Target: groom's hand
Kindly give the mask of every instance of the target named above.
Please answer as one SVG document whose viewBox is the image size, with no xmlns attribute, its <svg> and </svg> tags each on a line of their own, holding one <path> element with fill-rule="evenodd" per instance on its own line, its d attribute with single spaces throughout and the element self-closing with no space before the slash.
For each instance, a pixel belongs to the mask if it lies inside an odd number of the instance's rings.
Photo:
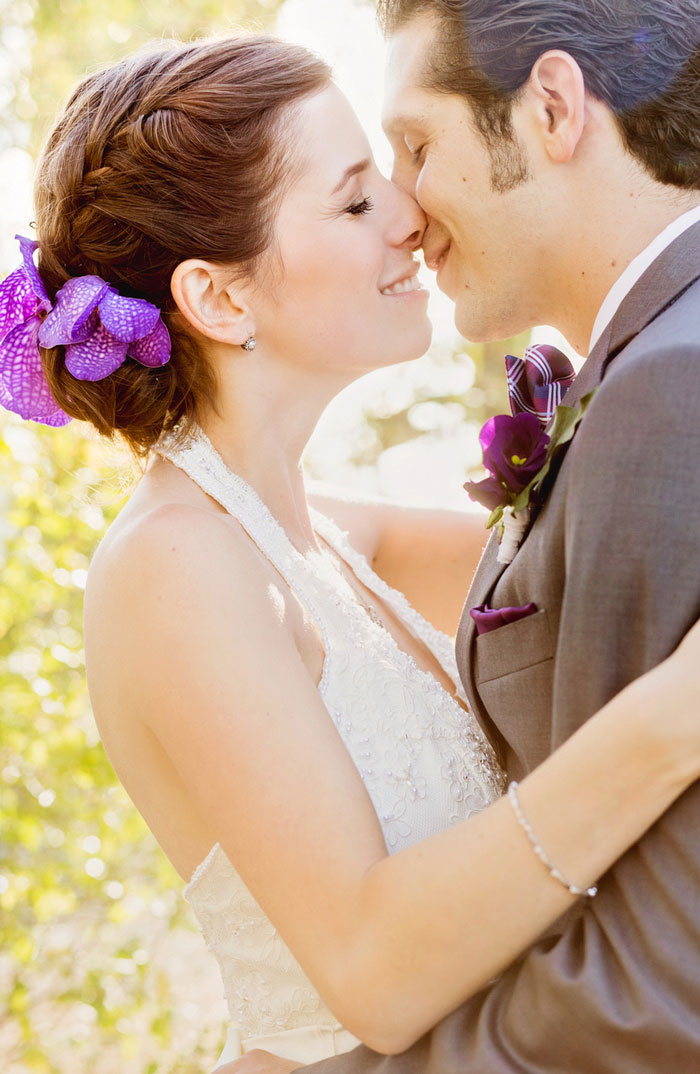
<svg viewBox="0 0 700 1074">
<path fill-rule="evenodd" d="M 240 1058 L 216 1068 L 213 1074 L 287 1074 L 300 1068 L 304 1065 L 284 1059 L 262 1050 L 255 1049 Z"/>
</svg>

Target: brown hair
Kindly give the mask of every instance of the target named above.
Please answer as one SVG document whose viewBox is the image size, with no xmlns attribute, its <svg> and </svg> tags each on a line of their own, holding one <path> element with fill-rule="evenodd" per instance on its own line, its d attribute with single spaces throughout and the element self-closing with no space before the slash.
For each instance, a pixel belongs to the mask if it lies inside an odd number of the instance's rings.
<svg viewBox="0 0 700 1074">
<path fill-rule="evenodd" d="M 253 273 L 273 241 L 275 214 L 286 186 L 295 175 L 290 107 L 325 87 L 331 78 L 328 65 L 307 50 L 268 37 L 236 35 L 190 43 L 169 43 L 135 54 L 80 83 L 50 135 L 39 167 L 35 190 L 40 272 L 51 297 L 71 277 L 95 273 L 117 288 L 122 295 L 147 299 L 161 309 L 173 342 L 170 363 L 154 371 L 129 358 L 114 374 L 98 382 L 78 381 L 66 370 L 62 346 L 42 352 L 44 367 L 55 400 L 71 416 L 90 421 L 101 433 L 111 436 L 117 429 L 137 454 L 145 455 L 164 431 L 179 423 L 184 429 L 201 414 L 203 403 L 215 403 L 216 385 L 213 371 L 191 336 L 181 327 L 170 291 L 170 279 L 177 264 L 193 256 L 230 266 L 237 272 Z"/>
<path fill-rule="evenodd" d="M 698 0 L 463 0 L 378 0 L 378 16 L 385 33 L 391 34 L 412 18 L 426 16 L 435 19 L 438 29 L 435 50 L 426 67 L 427 88 L 464 96 L 471 106 L 477 127 L 491 149 L 513 142 L 511 109 L 539 56 L 551 49 L 562 49 L 575 58 L 581 68 L 588 91 L 611 107 L 627 148 L 659 183 L 700 190 L 700 25 Z"/>
</svg>

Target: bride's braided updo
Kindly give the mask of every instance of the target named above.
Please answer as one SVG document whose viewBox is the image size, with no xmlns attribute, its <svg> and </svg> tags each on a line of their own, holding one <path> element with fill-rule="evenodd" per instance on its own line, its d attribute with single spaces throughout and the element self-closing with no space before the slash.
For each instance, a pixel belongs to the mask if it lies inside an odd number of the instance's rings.
<svg viewBox="0 0 700 1074">
<path fill-rule="evenodd" d="M 179 262 L 194 257 L 232 266 L 235 271 L 254 272 L 260 257 L 272 245 L 275 212 L 295 169 L 293 105 L 327 86 L 331 72 L 322 60 L 302 48 L 267 37 L 238 35 L 187 43 L 168 43 L 136 54 L 88 78 L 77 87 L 49 138 L 39 166 L 35 191 L 39 270 L 51 298 L 70 276 L 97 274 L 125 296 L 144 298 L 161 309 L 173 343 L 171 361 L 155 371 L 129 359 L 108 378 L 95 382 L 77 380 L 66 370 L 62 346 L 41 352 L 45 372 L 56 401 L 71 416 L 89 421 L 104 435 L 119 431 L 137 453 L 146 453 L 164 430 L 196 420 L 203 403 L 215 400 L 215 379 L 208 362 L 179 322 L 170 290 L 171 275 Z"/>
</svg>

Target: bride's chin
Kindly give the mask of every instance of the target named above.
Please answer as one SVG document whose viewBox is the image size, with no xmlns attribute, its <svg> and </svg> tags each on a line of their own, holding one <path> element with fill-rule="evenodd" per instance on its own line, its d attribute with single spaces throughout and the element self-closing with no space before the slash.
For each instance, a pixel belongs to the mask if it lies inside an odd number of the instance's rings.
<svg viewBox="0 0 700 1074">
<path fill-rule="evenodd" d="M 434 330 L 432 322 L 426 317 L 424 320 L 423 325 L 416 330 L 414 340 L 412 340 L 411 353 L 406 356 L 402 361 L 410 361 L 415 360 L 425 355 L 432 343 Z"/>
<path fill-rule="evenodd" d="M 432 340 L 432 330 L 427 336 L 423 345 L 419 347 L 415 346 L 394 351 L 390 354 L 386 354 L 380 363 L 372 367 L 375 369 L 387 368 L 416 361 L 424 356 L 429 350 Z"/>
<path fill-rule="evenodd" d="M 377 370 L 415 361 L 424 356 L 431 346 L 433 334 L 433 324 L 426 317 L 422 322 L 404 326 L 400 334 L 396 333 L 391 345 L 377 350 L 366 350 L 362 355 L 358 355 L 356 364 L 352 359 L 348 364 L 348 369 L 352 371 L 351 379 L 355 380 Z"/>
</svg>

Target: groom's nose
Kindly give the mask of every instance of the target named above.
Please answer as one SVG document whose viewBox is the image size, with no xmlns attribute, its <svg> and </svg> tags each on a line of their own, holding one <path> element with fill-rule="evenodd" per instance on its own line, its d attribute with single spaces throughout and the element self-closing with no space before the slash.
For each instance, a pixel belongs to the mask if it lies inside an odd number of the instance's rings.
<svg viewBox="0 0 700 1074">
<path fill-rule="evenodd" d="M 397 186 L 405 193 L 409 195 L 414 201 L 418 202 L 417 192 L 416 191 L 418 175 L 419 175 L 418 169 L 412 166 L 407 162 L 395 157 L 392 169 L 391 178 L 392 183 Z"/>
<path fill-rule="evenodd" d="M 426 217 L 418 203 L 412 196 L 401 189 L 394 187 L 394 195 L 397 205 L 396 220 L 398 227 L 394 235 L 395 244 L 409 249 L 413 251 L 422 245 L 423 237 L 427 224 Z"/>
<path fill-rule="evenodd" d="M 439 247 L 444 247 L 449 240 L 449 235 L 445 228 L 426 212 L 421 205 L 415 194 L 415 182 L 406 180 L 405 174 L 403 182 L 397 182 L 395 177 L 396 169 L 393 170 L 391 178 L 391 183 L 401 191 L 401 197 L 405 200 L 404 204 L 411 206 L 420 214 L 420 226 L 410 238 L 411 249 L 415 251 L 420 248 L 427 249 L 426 260 L 430 253 Z"/>
<path fill-rule="evenodd" d="M 416 195 L 416 175 L 411 176 L 405 167 L 400 167 L 395 158 L 391 176 L 391 184 L 400 191 L 402 198 L 406 199 L 405 204 L 410 205 L 420 217 L 420 227 L 411 238 L 415 240 L 413 249 L 420 247 L 428 222 L 423 209 Z"/>
</svg>

